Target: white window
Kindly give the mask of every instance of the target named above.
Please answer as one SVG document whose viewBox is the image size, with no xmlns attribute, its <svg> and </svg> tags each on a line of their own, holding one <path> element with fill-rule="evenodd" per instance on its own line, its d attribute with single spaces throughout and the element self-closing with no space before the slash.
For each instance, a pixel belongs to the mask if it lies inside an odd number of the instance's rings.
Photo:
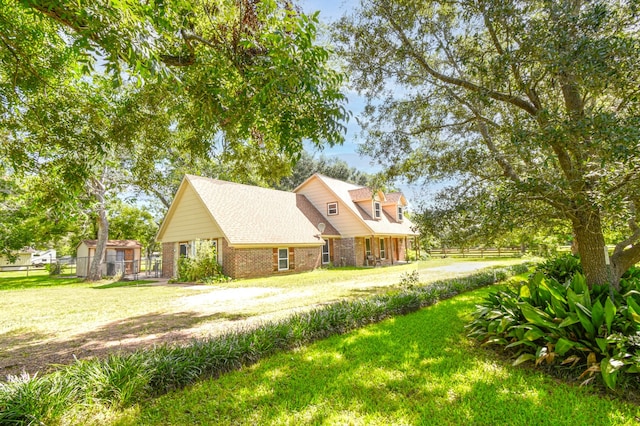
<svg viewBox="0 0 640 426">
<path fill-rule="evenodd" d="M 322 264 L 328 264 L 330 261 L 330 251 L 329 240 L 324 240 L 325 242 L 322 248 Z"/>
<path fill-rule="evenodd" d="M 403 221 L 403 208 L 402 206 L 398 206 L 397 215 L 398 221 L 401 222 Z"/>
<path fill-rule="evenodd" d="M 380 202 L 376 202 L 378 201 L 374 202 L 374 218 L 376 219 L 380 219 L 381 217 L 381 206 Z"/>
<path fill-rule="evenodd" d="M 327 203 L 327 214 L 330 215 L 337 215 L 338 213 L 338 204 L 337 202 L 333 202 L 331 203 Z"/>
<path fill-rule="evenodd" d="M 379 242 L 380 252 L 380 257 L 381 259 L 385 259 L 386 257 L 385 242 L 384 238 L 380 238 Z"/>
<path fill-rule="evenodd" d="M 278 270 L 280 271 L 289 269 L 289 252 L 288 248 L 279 248 L 278 251 Z"/>
<path fill-rule="evenodd" d="M 365 238 L 365 255 L 367 256 L 371 256 L 372 252 L 371 251 L 371 239 L 369 238 Z"/>
</svg>

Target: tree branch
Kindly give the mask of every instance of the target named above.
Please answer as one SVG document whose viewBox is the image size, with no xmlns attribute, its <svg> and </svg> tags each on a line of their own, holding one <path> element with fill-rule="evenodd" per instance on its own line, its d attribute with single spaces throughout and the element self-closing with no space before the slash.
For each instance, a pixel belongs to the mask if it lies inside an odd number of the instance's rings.
<svg viewBox="0 0 640 426">
<path fill-rule="evenodd" d="M 638 207 L 640 207 L 640 201 L 636 200 L 632 203 L 630 203 L 630 210 L 632 215 L 628 222 L 628 226 L 632 233 L 632 235 L 626 239 L 616 244 L 614 251 L 614 255 L 618 253 L 622 253 L 626 247 L 635 243 L 640 239 L 640 228 L 637 223 L 637 217 Z"/>
<path fill-rule="evenodd" d="M 387 15 L 386 18 L 402 41 L 404 45 L 409 47 L 409 53 L 428 74 L 440 81 L 456 86 L 464 88 L 470 91 L 488 96 L 492 99 L 508 103 L 523 110 L 533 117 L 537 116 L 538 110 L 534 105 L 519 97 L 507 94 L 484 87 L 464 79 L 448 76 L 437 71 L 429 64 L 423 56 L 418 54 L 413 44 L 404 31 L 391 15 L 387 9 L 383 6 Z"/>
<path fill-rule="evenodd" d="M 540 99 L 534 89 L 530 85 L 525 83 L 520 71 L 513 61 L 509 60 L 509 64 L 520 89 L 524 91 L 537 110 L 540 110 L 542 106 Z M 506 53 L 499 40 L 493 24 L 490 20 L 483 3 L 481 6 L 481 11 L 485 25 L 487 29 L 498 54 L 504 57 Z"/>
<path fill-rule="evenodd" d="M 515 184 L 520 184 L 522 183 L 521 179 L 515 171 L 513 167 L 500 151 L 497 148 L 486 124 L 479 110 L 472 105 L 467 101 L 461 98 L 450 90 L 449 91 L 450 95 L 460 103 L 468 108 L 474 116 L 479 131 L 487 147 L 492 154 L 499 165 L 502 169 L 505 176 L 512 180 Z"/>
</svg>

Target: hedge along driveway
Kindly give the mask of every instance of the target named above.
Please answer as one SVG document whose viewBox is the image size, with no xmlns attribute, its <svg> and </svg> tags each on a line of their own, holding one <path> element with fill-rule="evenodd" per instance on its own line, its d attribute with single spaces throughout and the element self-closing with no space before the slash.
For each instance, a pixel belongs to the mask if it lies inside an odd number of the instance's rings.
<svg viewBox="0 0 640 426">
<path fill-rule="evenodd" d="M 221 286 L 140 283 L 129 286 L 125 283 L 105 284 L 85 283 L 30 276 L 24 289 L 24 278 L 2 278 L 2 290 L 0 294 L 0 381 L 8 374 L 18 374 L 24 369 L 30 373 L 49 369 L 47 365 L 72 363 L 74 358 L 99 357 L 118 351 L 129 351 L 168 342 L 187 341 L 192 338 L 220 334 L 231 328 L 251 326 L 266 320 L 284 318 L 294 310 L 303 310 L 325 303 L 385 291 L 390 286 L 397 284 L 402 273 L 418 269 L 422 282 L 468 274 L 469 270 L 497 264 L 519 263 L 520 259 L 471 262 L 448 259 L 435 259 L 430 261 L 392 267 L 349 270 L 319 270 L 308 273 L 232 282 Z M 40 280 L 35 285 L 31 282 L 36 278 Z"/>
<path fill-rule="evenodd" d="M 597 395 L 590 389 L 564 384 L 531 370 L 511 366 L 509 361 L 497 360 L 493 353 L 477 347 L 468 339 L 464 328 L 474 307 L 490 289 L 480 289 L 439 303 L 412 314 L 395 318 L 288 352 L 275 355 L 239 371 L 226 374 L 215 380 L 208 380 L 129 409 L 116 424 L 172 425 L 193 424 L 313 424 L 396 425 L 405 424 L 560 425 L 604 425 L 635 424 L 640 411 L 637 406 Z"/>
</svg>

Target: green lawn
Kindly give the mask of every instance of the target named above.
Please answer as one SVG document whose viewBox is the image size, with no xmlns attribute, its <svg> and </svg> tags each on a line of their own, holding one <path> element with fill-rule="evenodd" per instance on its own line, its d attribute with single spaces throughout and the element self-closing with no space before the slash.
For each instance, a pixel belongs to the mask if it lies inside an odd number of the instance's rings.
<svg viewBox="0 0 640 426">
<path fill-rule="evenodd" d="M 342 299 L 351 299 L 374 293 L 384 292 L 400 281 L 402 274 L 417 270 L 423 283 L 469 273 L 464 271 L 455 273 L 441 269 L 461 265 L 509 264 L 520 263 L 520 259 L 437 259 L 392 267 L 360 269 L 322 269 L 306 273 L 237 281 L 219 285 L 156 285 L 150 282 L 86 283 L 74 278 L 51 278 L 44 271 L 16 272 L 0 272 L 0 378 L 26 370 L 30 373 L 50 369 L 49 365 L 71 363 L 75 357 L 105 356 L 108 352 L 127 351 L 160 343 L 220 333 L 229 328 L 287 316 L 292 309 L 303 309 Z"/>
<path fill-rule="evenodd" d="M 638 424 L 640 409 L 633 404 L 597 395 L 591 389 L 565 384 L 523 367 L 512 367 L 510 363 L 496 358 L 490 351 L 476 347 L 466 338 L 464 327 L 474 306 L 490 289 L 482 289 L 437 304 L 413 314 L 385 321 L 342 336 L 336 336 L 301 349 L 273 356 L 243 370 L 224 375 L 216 380 L 209 380 L 129 409 L 114 423 L 119 425 L 254 424 L 284 424 L 288 425 L 321 424 L 377 425 L 425 424 L 432 425 L 593 425 Z"/>
<path fill-rule="evenodd" d="M 81 283 L 83 279 L 72 277 L 63 277 L 59 278 L 50 276 L 46 270 L 31 270 L 29 271 L 22 271 L 0 272 L 0 291 L 9 290 L 31 289 L 38 288 L 64 286 L 74 284 Z"/>
</svg>

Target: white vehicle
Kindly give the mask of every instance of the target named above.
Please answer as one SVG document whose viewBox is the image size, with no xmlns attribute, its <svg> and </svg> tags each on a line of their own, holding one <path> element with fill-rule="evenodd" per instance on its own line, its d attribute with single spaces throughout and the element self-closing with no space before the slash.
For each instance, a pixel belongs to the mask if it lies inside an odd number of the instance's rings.
<svg viewBox="0 0 640 426">
<path fill-rule="evenodd" d="M 51 249 L 49 250 L 39 251 L 32 253 L 31 258 L 31 262 L 33 266 L 42 266 L 45 264 L 55 263 L 56 259 L 56 249 Z"/>
</svg>

